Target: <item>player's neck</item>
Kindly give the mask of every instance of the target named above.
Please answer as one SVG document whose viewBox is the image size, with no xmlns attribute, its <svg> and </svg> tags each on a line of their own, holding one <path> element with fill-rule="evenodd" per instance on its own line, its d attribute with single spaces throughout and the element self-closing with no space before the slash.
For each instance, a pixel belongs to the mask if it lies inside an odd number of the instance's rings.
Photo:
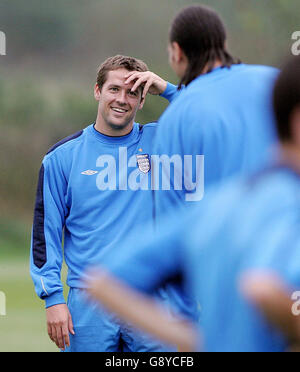
<svg viewBox="0 0 300 372">
<path fill-rule="evenodd" d="M 294 171 L 300 175 L 300 148 L 296 145 L 292 143 L 286 143 L 281 146 L 281 158 L 283 163 L 293 169 Z"/>
<path fill-rule="evenodd" d="M 213 69 L 215 69 L 222 66 L 222 62 L 220 60 L 216 60 L 213 66 Z M 209 68 L 209 64 L 207 64 L 204 69 L 203 68 L 202 74 L 206 74 L 207 73 Z"/>
<path fill-rule="evenodd" d="M 98 116 L 94 127 L 98 132 L 104 135 L 111 137 L 120 137 L 128 135 L 132 130 L 133 129 L 134 121 L 125 126 L 120 127 L 108 124 L 104 120 L 101 116 Z"/>
</svg>

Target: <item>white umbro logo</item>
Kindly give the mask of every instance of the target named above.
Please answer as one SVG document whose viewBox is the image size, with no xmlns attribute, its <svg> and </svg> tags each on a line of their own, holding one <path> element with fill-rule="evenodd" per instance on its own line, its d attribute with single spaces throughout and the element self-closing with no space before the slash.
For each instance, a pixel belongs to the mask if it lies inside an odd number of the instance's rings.
<svg viewBox="0 0 300 372">
<path fill-rule="evenodd" d="M 96 174 L 100 172 L 97 171 L 88 170 L 81 173 L 83 175 L 91 176 Z"/>
</svg>

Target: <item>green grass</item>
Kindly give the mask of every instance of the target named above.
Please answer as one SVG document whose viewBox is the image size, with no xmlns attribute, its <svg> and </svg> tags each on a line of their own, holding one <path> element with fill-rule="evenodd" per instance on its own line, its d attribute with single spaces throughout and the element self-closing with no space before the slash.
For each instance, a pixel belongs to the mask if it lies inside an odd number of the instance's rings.
<svg viewBox="0 0 300 372">
<path fill-rule="evenodd" d="M 6 316 L 0 316 L 0 352 L 54 352 L 58 350 L 48 337 L 46 329 L 46 321 L 44 303 L 35 294 L 32 282 L 29 273 L 28 262 L 28 258 L 11 258 L 5 259 L 1 258 L 0 263 L 0 291 L 4 292 L 6 297 Z"/>
<path fill-rule="evenodd" d="M 43 301 L 39 299 L 35 293 L 33 283 L 30 276 L 29 269 L 30 227 L 20 221 L 4 220 L 3 217 L 0 221 L 0 292 L 4 292 L 6 299 L 6 316 L 0 316 L 0 352 L 52 352 L 59 351 L 55 344 L 50 340 L 47 333 L 46 318 L 46 314 Z M 63 274 L 63 282 L 65 279 L 66 273 L 64 267 Z"/>
</svg>

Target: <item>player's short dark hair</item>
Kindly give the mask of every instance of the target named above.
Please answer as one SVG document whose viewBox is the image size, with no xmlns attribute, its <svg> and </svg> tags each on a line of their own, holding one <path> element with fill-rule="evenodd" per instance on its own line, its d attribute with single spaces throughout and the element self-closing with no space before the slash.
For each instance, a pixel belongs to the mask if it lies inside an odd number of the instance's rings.
<svg viewBox="0 0 300 372">
<path fill-rule="evenodd" d="M 97 79 L 97 83 L 100 90 L 101 90 L 107 79 L 107 75 L 109 71 L 111 71 L 123 68 L 127 69 L 129 71 L 136 71 L 143 72 L 148 71 L 148 67 L 145 62 L 135 58 L 121 55 L 116 55 L 105 60 L 100 66 L 98 70 Z"/>
<path fill-rule="evenodd" d="M 184 52 L 188 59 L 189 65 L 185 75 L 182 79 L 180 85 L 183 84 L 187 85 L 204 71 L 205 66 L 208 66 L 208 72 L 212 71 L 216 60 L 220 60 L 223 67 L 230 67 L 231 65 L 240 63 L 240 60 L 234 58 L 227 52 L 225 44 L 227 36 L 225 27 L 223 22 L 217 13 L 212 9 L 208 7 L 195 5 L 184 8 L 174 19 L 170 29 L 169 38 L 170 43 L 177 42 Z"/>
<path fill-rule="evenodd" d="M 282 142 L 290 141 L 292 138 L 290 123 L 291 116 L 294 110 L 298 107 L 300 108 L 300 56 L 295 56 L 290 59 L 283 68 L 276 82 L 273 95 L 273 104 L 275 113 L 278 136 Z"/>
</svg>

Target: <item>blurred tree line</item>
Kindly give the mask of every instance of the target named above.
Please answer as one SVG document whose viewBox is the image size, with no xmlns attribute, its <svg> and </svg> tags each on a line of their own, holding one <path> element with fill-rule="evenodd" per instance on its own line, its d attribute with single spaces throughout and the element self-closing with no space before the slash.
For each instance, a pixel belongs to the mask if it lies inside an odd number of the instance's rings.
<svg viewBox="0 0 300 372">
<path fill-rule="evenodd" d="M 170 23 L 175 14 L 183 7 L 192 3 L 181 0 L 99 0 L 52 0 L 48 2 L 40 0 L 1 0 L 0 9 L 0 30 L 5 32 L 7 40 L 7 56 L 0 56 L 0 206 L 1 214 L 0 221 L 21 219 L 28 222 L 31 218 L 38 171 L 42 159 L 48 148 L 62 138 L 90 124 L 95 120 L 97 107 L 93 97 L 93 89 L 99 64 L 109 56 L 117 54 L 133 55 L 146 61 L 150 69 L 175 83 L 176 78 L 168 66 L 166 48 Z M 279 66 L 284 58 L 290 53 L 292 32 L 300 29 L 299 0 L 208 0 L 194 3 L 203 3 L 211 6 L 220 12 L 227 26 L 230 51 L 245 62 Z M 138 121 L 143 123 L 158 119 L 167 104 L 162 99 L 155 97 L 149 97 L 144 109 L 138 116 Z"/>
</svg>

